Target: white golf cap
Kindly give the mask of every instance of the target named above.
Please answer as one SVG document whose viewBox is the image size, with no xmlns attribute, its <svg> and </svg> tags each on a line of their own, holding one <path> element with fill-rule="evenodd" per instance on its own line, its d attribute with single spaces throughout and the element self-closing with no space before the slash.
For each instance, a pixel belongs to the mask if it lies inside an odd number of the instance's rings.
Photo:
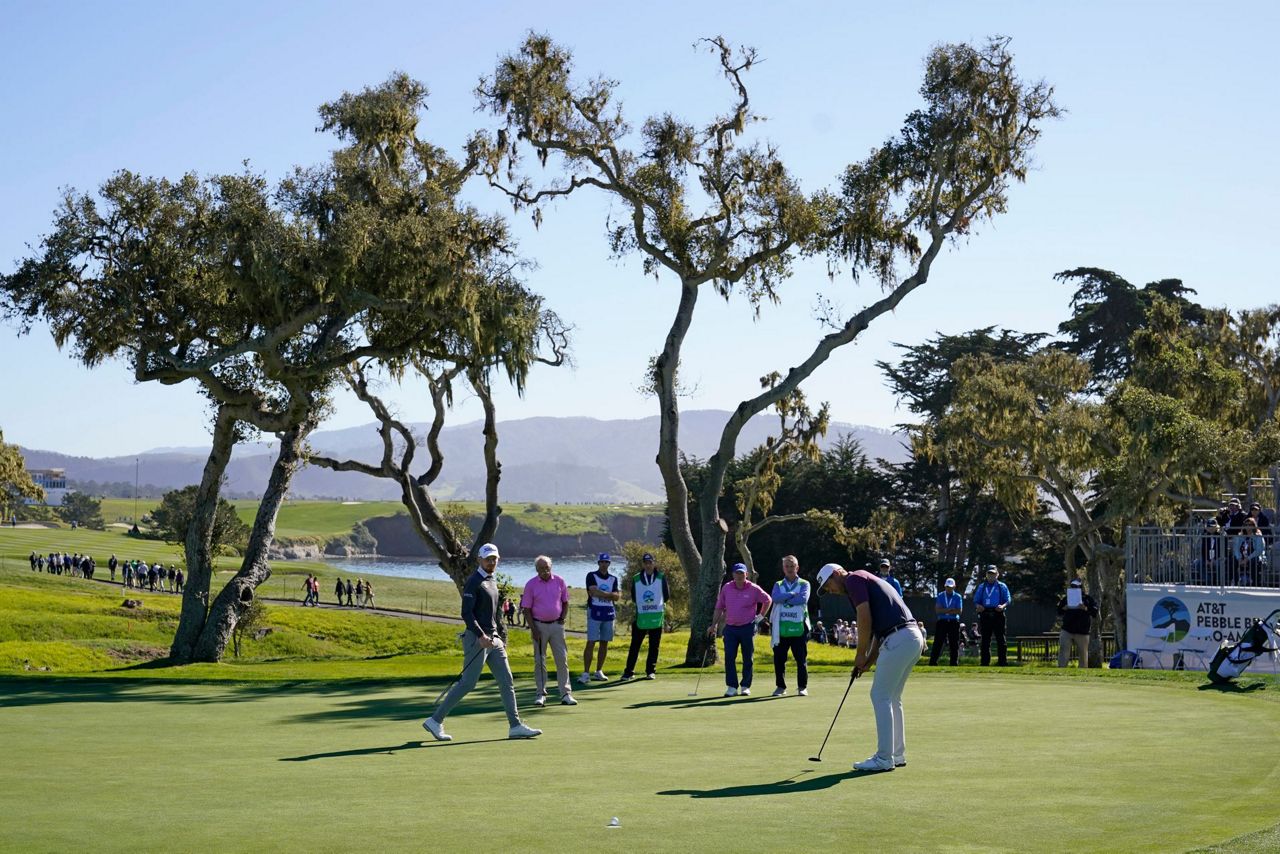
<svg viewBox="0 0 1280 854">
<path fill-rule="evenodd" d="M 817 575 L 817 584 L 819 591 L 824 587 L 827 582 L 837 569 L 844 569 L 840 565 L 833 563 L 828 563 L 820 568 Z"/>
<path fill-rule="evenodd" d="M 491 557 L 500 557 L 499 551 L 497 546 L 491 543 L 487 543 L 482 545 L 478 551 L 478 557 L 482 560 Z"/>
<path fill-rule="evenodd" d="M 947 578 L 944 583 L 944 586 L 948 588 L 954 588 L 956 585 L 954 578 Z"/>
</svg>

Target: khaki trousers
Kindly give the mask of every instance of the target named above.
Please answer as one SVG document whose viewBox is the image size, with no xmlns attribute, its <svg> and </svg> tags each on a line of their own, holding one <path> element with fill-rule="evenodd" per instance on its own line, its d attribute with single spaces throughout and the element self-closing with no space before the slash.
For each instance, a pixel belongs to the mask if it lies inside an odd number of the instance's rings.
<svg viewBox="0 0 1280 854">
<path fill-rule="evenodd" d="M 538 697 L 545 697 L 547 693 L 546 688 L 547 675 L 546 660 L 546 649 L 550 646 L 556 668 L 558 686 L 561 697 L 571 695 L 570 673 L 567 661 L 567 649 L 564 625 L 557 622 L 545 622 L 534 620 L 533 629 L 538 633 L 538 637 L 534 642 L 534 672 L 535 684 Z"/>
<path fill-rule="evenodd" d="M 1070 656 L 1072 644 L 1076 647 L 1080 668 L 1087 669 L 1089 665 L 1089 654 L 1088 650 L 1089 640 L 1089 634 L 1071 634 L 1061 629 L 1059 637 L 1058 667 L 1063 668 L 1067 667 Z"/>
</svg>

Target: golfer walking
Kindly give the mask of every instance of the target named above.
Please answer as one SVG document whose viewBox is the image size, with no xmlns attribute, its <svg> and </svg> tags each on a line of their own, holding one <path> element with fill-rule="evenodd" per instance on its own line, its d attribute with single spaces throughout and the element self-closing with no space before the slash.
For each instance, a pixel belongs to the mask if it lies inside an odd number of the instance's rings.
<svg viewBox="0 0 1280 854">
<path fill-rule="evenodd" d="M 767 614 L 772 603 L 771 597 L 760 587 L 747 579 L 746 564 L 738 563 L 733 566 L 732 580 L 723 585 L 719 593 L 708 635 L 713 636 L 722 625 L 725 654 L 726 697 L 749 695 L 753 677 L 754 639 L 757 625 Z M 736 661 L 739 649 L 742 653 L 742 678 L 739 682 Z"/>
<path fill-rule="evenodd" d="M 855 673 L 865 672 L 873 663 L 877 666 L 870 695 L 877 726 L 877 752 L 867 759 L 853 764 L 853 769 L 860 771 L 891 771 L 906 764 L 904 719 L 901 699 L 906 680 L 925 648 L 924 639 L 913 616 L 900 595 L 884 579 L 864 570 L 850 572 L 836 564 L 826 564 L 818 572 L 818 591 L 845 594 L 854 607 L 857 616 L 858 640 L 854 666 Z"/>
<path fill-rule="evenodd" d="M 776 688 L 772 695 L 776 697 L 787 695 L 785 672 L 788 652 L 795 656 L 797 668 L 797 683 L 799 696 L 807 696 L 807 642 L 809 635 L 808 603 L 810 591 L 810 584 L 799 576 L 799 567 L 797 557 L 789 554 L 782 559 L 783 578 L 776 582 L 772 591 L 773 613 L 771 639 L 773 650 Z"/>
<path fill-rule="evenodd" d="M 461 617 L 466 627 L 463 633 L 464 669 L 431 716 L 421 724 L 437 741 L 449 741 L 453 738 L 444 731 L 443 723 L 448 714 L 466 694 L 474 688 L 486 663 L 498 685 L 503 705 L 510 725 L 509 738 L 515 739 L 536 737 L 542 732 L 523 723 L 518 715 L 513 680 L 505 649 L 505 630 L 498 618 L 499 593 L 494 578 L 499 559 L 499 551 L 495 545 L 486 543 L 479 548 L 479 568 L 466 582 L 462 594 Z"/>
<path fill-rule="evenodd" d="M 565 634 L 565 621 L 570 600 L 567 585 L 563 578 L 553 573 L 551 557 L 540 555 L 535 560 L 536 577 L 525 585 L 519 605 L 530 627 L 534 648 L 534 672 L 536 691 L 535 706 L 544 707 L 546 700 L 546 650 L 550 646 L 555 664 L 561 705 L 577 705 L 572 695 Z"/>
</svg>

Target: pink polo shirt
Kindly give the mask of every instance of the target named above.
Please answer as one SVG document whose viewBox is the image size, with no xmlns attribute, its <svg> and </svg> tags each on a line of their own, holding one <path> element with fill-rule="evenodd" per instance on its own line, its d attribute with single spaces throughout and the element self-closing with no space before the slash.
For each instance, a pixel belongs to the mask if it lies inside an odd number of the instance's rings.
<svg viewBox="0 0 1280 854">
<path fill-rule="evenodd" d="M 771 603 L 771 598 L 761 587 L 748 580 L 742 589 L 738 589 L 732 580 L 721 587 L 715 607 L 725 613 L 726 624 L 733 626 L 740 626 L 752 623 L 757 613 L 757 605 L 765 605 Z"/>
<path fill-rule="evenodd" d="M 520 601 L 520 609 L 530 608 L 534 620 L 549 622 L 559 620 L 564 605 L 570 603 L 566 581 L 553 573 L 545 583 L 537 575 L 525 584 Z"/>
</svg>

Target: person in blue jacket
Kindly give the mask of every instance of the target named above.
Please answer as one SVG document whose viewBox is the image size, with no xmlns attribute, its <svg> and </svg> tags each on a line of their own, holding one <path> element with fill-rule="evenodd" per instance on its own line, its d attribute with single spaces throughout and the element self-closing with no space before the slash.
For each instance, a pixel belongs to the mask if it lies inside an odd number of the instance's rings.
<svg viewBox="0 0 1280 854">
<path fill-rule="evenodd" d="M 987 565 L 985 573 L 985 579 L 974 591 L 974 601 L 979 617 L 979 625 L 981 641 L 980 658 L 982 666 L 990 666 L 990 648 L 992 637 L 996 640 L 998 666 L 1007 666 L 1006 619 L 1005 612 L 1011 599 L 1008 587 L 998 580 L 999 573 L 996 565 Z"/>
</svg>

